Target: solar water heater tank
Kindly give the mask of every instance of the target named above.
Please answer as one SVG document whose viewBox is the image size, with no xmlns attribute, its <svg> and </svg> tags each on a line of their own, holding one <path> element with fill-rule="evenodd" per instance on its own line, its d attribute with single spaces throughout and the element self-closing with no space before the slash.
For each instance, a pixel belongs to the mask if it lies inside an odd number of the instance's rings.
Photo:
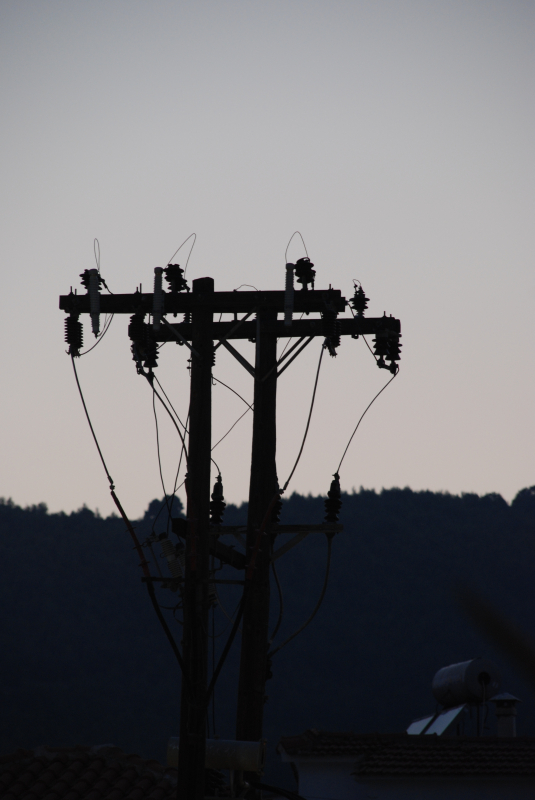
<svg viewBox="0 0 535 800">
<path fill-rule="evenodd" d="M 500 689 L 501 677 L 496 666 L 492 661 L 481 658 L 477 658 L 472 660 L 451 665 L 440 669 L 433 678 L 432 689 L 435 699 L 442 705 L 449 708 L 466 703 L 481 703 L 493 697 Z"/>
</svg>

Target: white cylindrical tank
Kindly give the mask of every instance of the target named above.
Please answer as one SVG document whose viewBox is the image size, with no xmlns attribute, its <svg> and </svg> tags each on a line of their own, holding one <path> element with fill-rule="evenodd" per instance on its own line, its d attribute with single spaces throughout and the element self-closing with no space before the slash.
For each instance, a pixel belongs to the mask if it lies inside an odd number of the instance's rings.
<svg viewBox="0 0 535 800">
<path fill-rule="evenodd" d="M 451 665 L 440 669 L 433 678 L 432 689 L 435 699 L 442 705 L 446 707 L 452 707 L 467 703 L 479 703 L 489 699 L 497 693 L 500 687 L 501 677 L 495 664 L 489 660 L 481 658 Z"/>
</svg>

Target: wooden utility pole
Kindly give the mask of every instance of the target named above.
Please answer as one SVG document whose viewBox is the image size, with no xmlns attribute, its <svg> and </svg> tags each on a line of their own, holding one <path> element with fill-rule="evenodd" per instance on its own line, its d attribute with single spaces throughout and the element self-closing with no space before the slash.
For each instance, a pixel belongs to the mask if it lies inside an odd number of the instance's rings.
<svg viewBox="0 0 535 800">
<path fill-rule="evenodd" d="M 255 553 L 254 569 L 247 584 L 243 617 L 243 625 L 238 698 L 236 736 L 237 740 L 257 741 L 262 738 L 262 726 L 267 665 L 267 651 L 270 597 L 271 525 L 269 520 L 259 541 L 259 530 L 271 505 L 275 509 L 274 498 L 278 492 L 276 464 L 276 400 L 277 378 L 277 341 L 276 330 L 277 312 L 273 309 L 258 309 L 256 324 L 256 348 L 254 394 L 254 414 L 248 516 L 246 557 L 248 564 Z"/>
<path fill-rule="evenodd" d="M 187 528 L 183 598 L 183 657 L 185 668 L 182 684 L 178 778 L 179 796 L 185 799 L 204 798 L 206 734 L 207 646 L 208 615 L 209 539 L 211 440 L 211 398 L 213 345 L 212 334 L 213 315 L 209 302 L 205 305 L 202 300 L 214 294 L 214 282 L 212 278 L 202 278 L 192 282 L 192 294 L 195 301 L 192 312 L 192 345 L 191 366 L 187 492 Z"/>
</svg>

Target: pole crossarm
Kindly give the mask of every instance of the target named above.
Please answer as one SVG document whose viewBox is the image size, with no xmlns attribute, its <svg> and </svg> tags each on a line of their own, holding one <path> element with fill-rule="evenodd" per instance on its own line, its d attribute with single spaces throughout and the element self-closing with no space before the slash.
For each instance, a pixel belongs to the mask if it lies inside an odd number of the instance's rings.
<svg viewBox="0 0 535 800">
<path fill-rule="evenodd" d="M 384 316 L 376 318 L 361 317 L 349 318 L 338 318 L 339 334 L 343 336 L 373 335 L 379 330 L 387 330 L 393 333 L 400 333 L 400 321 L 393 317 Z M 286 327 L 283 320 L 277 320 L 269 332 L 274 333 L 278 338 L 293 337 L 305 338 L 324 335 L 323 319 L 317 318 L 305 320 L 294 320 L 291 327 Z M 213 324 L 214 339 L 254 339 L 256 332 L 256 322 L 245 322 L 233 334 L 229 335 L 233 322 L 217 322 Z M 172 326 L 186 340 L 191 340 L 191 325 L 187 323 L 176 323 Z M 159 342 L 175 341 L 177 337 L 163 329 L 155 333 L 155 340 Z"/>
<path fill-rule="evenodd" d="M 283 315 L 285 293 L 281 291 L 241 292 L 215 292 L 211 295 L 197 296 L 193 293 L 183 293 L 173 294 L 162 291 L 164 314 L 188 313 L 197 308 L 210 309 L 214 314 L 225 313 L 247 313 L 256 307 L 275 310 Z M 329 289 L 296 292 L 294 298 L 294 313 L 317 313 L 327 309 L 341 313 L 346 307 L 347 303 L 340 290 Z M 117 314 L 153 313 L 153 294 L 136 292 L 132 294 L 100 295 L 100 313 Z M 90 303 L 89 294 L 71 294 L 60 296 L 60 309 L 69 312 L 90 313 Z"/>
</svg>

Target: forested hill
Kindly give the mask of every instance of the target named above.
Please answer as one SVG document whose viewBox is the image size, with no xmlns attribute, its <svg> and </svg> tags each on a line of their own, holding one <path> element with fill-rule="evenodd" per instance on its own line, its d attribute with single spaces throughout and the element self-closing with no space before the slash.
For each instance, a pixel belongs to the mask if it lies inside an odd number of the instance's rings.
<svg viewBox="0 0 535 800">
<path fill-rule="evenodd" d="M 362 731 L 402 731 L 412 719 L 435 709 L 429 683 L 439 667 L 480 655 L 491 657 L 503 667 L 504 688 L 521 698 L 518 732 L 535 735 L 535 706 L 526 687 L 502 657 L 465 620 L 453 602 L 452 588 L 459 579 L 473 586 L 527 631 L 535 632 L 535 487 L 521 491 L 510 506 L 498 495 L 453 495 L 397 489 L 344 495 L 341 519 L 345 531 L 334 538 L 331 575 L 325 601 L 313 623 L 273 659 L 273 678 L 267 685 L 266 728 L 272 765 L 278 763 L 273 751 L 279 736 L 298 733 L 308 727 Z M 118 517 L 102 519 L 86 508 L 70 514 L 49 514 L 44 505 L 23 509 L 3 500 L 0 504 L 1 621 L 2 649 L 0 683 L 2 694 L 1 753 L 23 746 L 113 743 L 129 751 L 163 760 L 167 738 L 178 733 L 179 677 L 176 662 L 147 597 L 130 539 Z M 324 535 L 312 535 L 277 562 L 284 603 L 284 615 L 277 641 L 281 641 L 306 619 L 320 594 L 325 569 L 326 541 Z M 219 681 L 216 697 L 216 733 L 232 737 L 237 658 L 235 647 Z M 322 522 L 324 499 L 294 495 L 284 502 L 281 523 Z M 237 602 L 236 586 L 227 588 L 216 616 L 216 649 L 225 641 L 226 612 L 231 614 Z M 141 539 L 149 533 L 160 502 L 153 501 L 136 528 Z M 244 521 L 247 507 L 228 506 L 224 521 L 227 525 Z M 160 604 L 173 607 L 177 595 L 161 590 Z M 273 620 L 278 615 L 278 595 L 272 590 Z M 168 610 L 169 623 L 180 640 L 180 628 Z"/>
</svg>

